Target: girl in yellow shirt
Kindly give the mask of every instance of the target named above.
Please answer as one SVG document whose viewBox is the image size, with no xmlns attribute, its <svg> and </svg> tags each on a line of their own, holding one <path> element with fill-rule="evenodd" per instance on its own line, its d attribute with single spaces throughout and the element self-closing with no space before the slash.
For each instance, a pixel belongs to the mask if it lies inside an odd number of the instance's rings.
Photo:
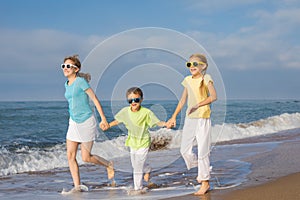
<svg viewBox="0 0 300 200">
<path fill-rule="evenodd" d="M 210 108 L 210 104 L 216 100 L 217 96 L 211 76 L 205 73 L 208 66 L 208 62 L 204 54 L 194 54 L 190 56 L 189 60 L 186 64 L 190 71 L 191 75 L 186 77 L 182 82 L 184 89 L 182 96 L 172 116 L 168 122 L 168 126 L 176 126 L 176 117 L 183 107 L 187 100 L 187 110 L 183 130 L 180 152 L 184 159 L 188 170 L 198 166 L 198 173 L 197 180 L 201 185 L 200 189 L 193 195 L 203 195 L 209 190 L 210 168 L 210 163 L 209 159 L 211 139 L 210 138 L 211 123 L 210 116 L 211 111 Z M 193 145 L 193 141 L 196 139 L 198 147 L 198 156 L 192 151 Z"/>
</svg>

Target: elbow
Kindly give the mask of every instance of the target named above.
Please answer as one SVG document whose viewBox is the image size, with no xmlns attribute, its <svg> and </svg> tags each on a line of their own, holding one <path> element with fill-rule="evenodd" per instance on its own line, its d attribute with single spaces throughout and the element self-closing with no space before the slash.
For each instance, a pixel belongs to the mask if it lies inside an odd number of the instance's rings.
<svg viewBox="0 0 300 200">
<path fill-rule="evenodd" d="M 215 95 L 213 96 L 211 96 L 211 102 L 213 102 L 217 100 L 217 96 Z"/>
</svg>

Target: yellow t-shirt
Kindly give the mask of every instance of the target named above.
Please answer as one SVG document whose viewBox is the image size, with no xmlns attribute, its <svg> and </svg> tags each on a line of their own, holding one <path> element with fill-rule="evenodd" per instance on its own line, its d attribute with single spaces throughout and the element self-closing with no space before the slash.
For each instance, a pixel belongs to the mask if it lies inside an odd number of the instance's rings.
<svg viewBox="0 0 300 200">
<path fill-rule="evenodd" d="M 150 128 L 155 126 L 160 121 L 151 110 L 141 106 L 140 110 L 136 112 L 132 112 L 129 106 L 124 108 L 115 115 L 115 119 L 120 123 L 124 123 L 124 124 L 128 131 L 128 136 L 125 142 L 125 146 L 128 146 L 134 149 L 137 149 L 150 147 L 151 141 L 150 134 L 148 130 Z"/>
<path fill-rule="evenodd" d="M 192 78 L 192 75 L 185 77 L 181 84 L 187 89 L 188 93 L 188 101 L 187 103 L 188 107 L 186 113 L 186 117 L 191 118 L 210 118 L 210 112 L 211 114 L 210 105 L 207 105 L 200 107 L 194 112 L 189 115 L 188 114 L 189 110 L 194 106 L 200 102 L 204 100 L 209 96 L 209 92 L 207 86 L 209 82 L 210 82 L 214 83 L 210 75 L 206 74 L 204 77 L 204 86 L 205 88 L 202 95 L 200 92 L 200 84 L 202 80 L 202 78 Z"/>
</svg>

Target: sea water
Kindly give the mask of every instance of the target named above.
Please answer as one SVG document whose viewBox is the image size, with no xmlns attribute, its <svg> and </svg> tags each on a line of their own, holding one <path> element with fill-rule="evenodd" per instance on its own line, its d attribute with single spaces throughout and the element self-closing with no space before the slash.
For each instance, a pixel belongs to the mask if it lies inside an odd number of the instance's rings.
<svg viewBox="0 0 300 200">
<path fill-rule="evenodd" d="M 67 101 L 52 101 L 50 102 L 0 102 L 0 196 L 15 190 L 26 190 L 29 196 L 31 190 L 36 193 L 38 187 L 39 195 L 51 193 L 59 194 L 63 187 L 72 188 L 72 181 L 68 169 L 65 141 L 69 115 Z M 250 164 L 242 161 L 243 156 L 249 156 L 254 154 L 258 151 L 268 151 L 275 147 L 277 143 L 242 144 L 226 145 L 226 141 L 276 133 L 282 131 L 300 128 L 300 101 L 294 100 L 228 100 L 230 101 L 212 104 L 212 134 L 213 144 L 211 153 L 212 177 L 212 184 L 214 189 L 223 189 L 236 186 L 243 182 L 250 171 Z M 155 189 L 158 195 L 161 188 L 170 189 L 168 194 L 173 193 L 171 188 L 175 187 L 178 194 L 190 193 L 198 185 L 195 181 L 197 169 L 187 171 L 183 160 L 180 155 L 179 150 L 185 111 L 177 119 L 177 127 L 173 129 L 159 128 L 151 129 L 152 144 L 148 159 L 153 171 L 151 180 L 159 187 Z M 122 125 L 113 128 L 105 132 L 99 131 L 92 153 L 114 161 L 116 170 L 117 188 L 130 188 L 132 184 L 132 171 L 128 149 L 124 145 L 126 138 L 126 130 Z M 105 169 L 83 163 L 79 152 L 78 160 L 82 174 L 82 181 L 92 189 L 101 193 L 102 190 L 106 191 L 107 182 Z M 161 120 L 167 120 L 172 114 L 176 107 L 177 101 L 144 101 L 143 106 L 152 109 Z M 114 113 L 127 104 L 118 102 L 102 101 L 102 105 L 108 121 L 112 121 Z M 218 142 L 225 142 L 225 145 L 218 145 Z M 118 191 L 113 198 L 118 199 Z M 102 193 L 103 200 L 107 193 Z"/>
</svg>

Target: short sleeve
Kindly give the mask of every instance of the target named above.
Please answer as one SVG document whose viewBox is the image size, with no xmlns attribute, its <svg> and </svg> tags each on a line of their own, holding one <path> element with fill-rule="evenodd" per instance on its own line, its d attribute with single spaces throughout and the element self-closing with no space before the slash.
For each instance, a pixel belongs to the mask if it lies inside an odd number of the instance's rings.
<svg viewBox="0 0 300 200">
<path fill-rule="evenodd" d="M 186 78 L 180 83 L 185 87 L 187 87 L 187 80 L 186 79 L 188 78 Z"/>
<path fill-rule="evenodd" d="M 89 87 L 90 89 L 90 85 L 89 84 L 84 78 L 80 78 L 80 85 L 79 83 L 80 88 L 84 91 L 88 89 Z"/>
<path fill-rule="evenodd" d="M 127 106 L 126 108 L 124 108 L 121 110 L 114 116 L 115 120 L 116 120 L 120 123 L 124 123 L 125 119 L 126 121 L 126 116 L 125 115 L 127 110 Z"/>
<path fill-rule="evenodd" d="M 212 77 L 208 74 L 207 73 L 204 77 L 205 86 L 206 84 L 207 86 L 209 82 L 210 82 L 214 83 Z"/>
<path fill-rule="evenodd" d="M 156 115 L 150 110 L 149 109 L 148 119 L 148 123 L 149 127 L 153 127 L 159 122 L 161 121 L 156 117 Z"/>
</svg>

